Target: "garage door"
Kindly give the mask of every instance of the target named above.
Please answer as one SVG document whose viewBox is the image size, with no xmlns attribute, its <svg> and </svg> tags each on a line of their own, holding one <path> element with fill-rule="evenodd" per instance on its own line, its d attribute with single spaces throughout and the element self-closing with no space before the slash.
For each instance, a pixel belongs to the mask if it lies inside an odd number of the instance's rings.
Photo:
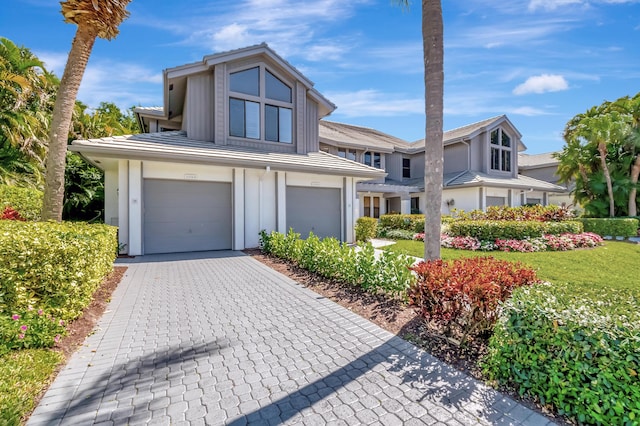
<svg viewBox="0 0 640 426">
<path fill-rule="evenodd" d="M 231 183 L 178 181 L 146 179 L 144 183 L 144 254 L 216 250 L 231 249 L 232 217 Z"/>
<path fill-rule="evenodd" d="M 341 240 L 341 193 L 340 189 L 329 188 L 301 187 L 288 186 L 286 192 L 286 211 L 287 229 L 292 228 L 304 238 L 311 232 L 320 237 L 334 237 Z"/>
</svg>

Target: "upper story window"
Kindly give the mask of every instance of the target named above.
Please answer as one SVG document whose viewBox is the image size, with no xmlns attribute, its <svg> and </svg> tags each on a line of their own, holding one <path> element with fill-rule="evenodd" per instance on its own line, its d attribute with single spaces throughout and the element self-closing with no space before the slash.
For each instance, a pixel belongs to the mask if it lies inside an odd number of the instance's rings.
<svg viewBox="0 0 640 426">
<path fill-rule="evenodd" d="M 410 178 L 411 176 L 411 160 L 408 158 L 403 158 L 402 161 L 402 174 L 403 178 Z"/>
<path fill-rule="evenodd" d="M 381 154 L 377 152 L 365 152 L 364 157 L 364 164 L 377 168 L 382 168 L 381 163 Z"/>
<path fill-rule="evenodd" d="M 292 88 L 262 66 L 252 68 L 231 73 L 229 80 L 229 132 L 230 136 L 284 143 L 293 143 L 293 115 Z"/>
<path fill-rule="evenodd" d="M 351 149 L 339 148 L 338 149 L 338 155 L 339 157 L 348 159 L 354 161 L 356 160 L 356 151 Z"/>
<path fill-rule="evenodd" d="M 500 171 L 511 172 L 512 168 L 511 156 L 512 154 L 511 139 L 506 132 L 505 132 L 501 128 L 491 131 L 491 169 Z"/>
</svg>

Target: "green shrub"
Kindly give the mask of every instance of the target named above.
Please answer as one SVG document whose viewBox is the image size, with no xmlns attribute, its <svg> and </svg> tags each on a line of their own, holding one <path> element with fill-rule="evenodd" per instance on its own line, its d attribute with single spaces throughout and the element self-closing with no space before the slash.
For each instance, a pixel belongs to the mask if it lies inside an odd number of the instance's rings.
<svg viewBox="0 0 640 426">
<path fill-rule="evenodd" d="M 41 214 L 43 193 L 41 191 L 29 188 L 25 188 L 2 185 L 0 185 L 0 211 L 2 211 L 8 206 L 19 212 L 20 216 L 28 220 L 39 220 Z"/>
<path fill-rule="evenodd" d="M 384 253 L 377 259 L 372 244 L 362 244 L 358 251 L 334 238 L 320 239 L 311 233 L 306 240 L 300 240 L 299 235 L 290 230 L 286 236 L 274 231 L 270 233 L 262 231 L 260 235 L 261 248 L 264 252 L 292 262 L 303 268 L 316 273 L 327 278 L 359 286 L 372 293 L 380 292 L 395 296 L 403 296 L 414 277 L 408 267 L 414 261 L 410 257 L 389 252 Z"/>
<path fill-rule="evenodd" d="M 411 231 L 415 233 L 418 232 L 424 232 L 425 220 L 424 214 L 389 214 L 380 216 L 380 226 L 390 229 L 401 229 Z"/>
<path fill-rule="evenodd" d="M 464 343 L 465 337 L 487 333 L 492 328 L 498 317 L 500 303 L 506 300 L 515 288 L 526 285 L 531 285 L 538 282 L 535 271 L 519 264 L 487 257 L 455 259 L 447 262 L 440 260 L 419 263 L 411 268 L 417 274 L 417 281 L 411 286 L 408 295 L 411 304 L 416 306 L 423 318 L 438 323 L 449 335 L 457 327 Z"/>
<path fill-rule="evenodd" d="M 483 240 L 493 241 L 497 239 L 515 239 L 536 238 L 548 234 L 557 235 L 565 233 L 583 233 L 582 223 L 574 221 L 551 222 L 529 221 L 499 221 L 477 220 L 466 220 L 464 221 L 456 221 L 449 224 L 449 234 L 452 236 L 468 236 Z"/>
<path fill-rule="evenodd" d="M 355 232 L 356 234 L 356 241 L 368 241 L 373 238 L 377 237 L 377 226 L 378 222 L 377 219 L 364 216 L 357 219 L 356 222 Z"/>
<path fill-rule="evenodd" d="M 527 205 L 518 207 L 500 206 L 491 206 L 487 207 L 486 211 L 478 210 L 473 210 L 469 212 L 465 212 L 462 210 L 454 210 L 454 216 L 456 220 L 490 220 L 523 221 L 561 221 L 573 219 L 574 215 L 572 211 L 566 207 L 561 207 L 553 205 L 544 206 L 538 205 Z"/>
<path fill-rule="evenodd" d="M 64 321 L 47 314 L 41 309 L 28 308 L 27 310 L 16 313 L 10 315 L 0 314 L 0 356 L 14 349 L 42 348 L 52 347 L 65 332 Z"/>
<path fill-rule="evenodd" d="M 628 237 L 637 236 L 639 223 L 638 219 L 632 218 L 580 218 L 579 220 L 583 225 L 585 232 L 592 232 L 604 237 L 604 236 L 621 237 Z"/>
<path fill-rule="evenodd" d="M 553 405 L 560 414 L 568 415 L 583 424 L 626 425 L 639 424 L 640 415 L 640 301 L 632 295 L 613 293 L 599 294 L 597 301 L 581 296 L 572 296 L 570 288 L 542 285 L 515 291 L 511 299 L 505 303 L 504 310 L 491 338 L 488 355 L 484 362 L 484 369 L 489 378 L 518 390 L 519 394 L 535 397 L 544 405 Z"/>
<path fill-rule="evenodd" d="M 20 312 L 25 312 L 31 307 L 35 309 L 42 309 L 53 316 L 66 320 L 75 319 L 89 303 L 92 295 L 103 279 L 112 269 L 117 247 L 115 227 L 100 224 L 37 222 L 0 221 L 0 303 L 0 315 L 10 316 Z"/>
<path fill-rule="evenodd" d="M 397 240 L 411 240 L 415 234 L 415 232 L 409 230 L 399 229 L 388 229 L 385 234 L 386 238 Z"/>
</svg>

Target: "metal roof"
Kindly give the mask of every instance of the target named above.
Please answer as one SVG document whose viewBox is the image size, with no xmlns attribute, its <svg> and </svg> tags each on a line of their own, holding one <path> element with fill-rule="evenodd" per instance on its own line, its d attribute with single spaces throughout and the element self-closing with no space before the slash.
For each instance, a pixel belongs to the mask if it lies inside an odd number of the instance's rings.
<svg viewBox="0 0 640 426">
<path fill-rule="evenodd" d="M 319 120 L 319 138 L 320 142 L 341 147 L 352 147 L 356 148 L 382 151 L 392 153 L 397 146 L 406 147 L 411 146 L 408 142 L 377 130 L 370 128 L 335 122 L 324 120 Z"/>
<path fill-rule="evenodd" d="M 521 169 L 525 169 L 538 168 L 548 166 L 554 166 L 559 164 L 559 160 L 553 156 L 557 152 L 547 152 L 549 153 L 533 154 L 525 154 L 521 153 L 518 157 L 518 167 Z"/>
<path fill-rule="evenodd" d="M 173 132 L 150 133 L 122 136 L 104 137 L 106 138 L 73 141 L 69 149 L 89 157 L 97 157 L 131 159 L 212 164 L 234 167 L 264 168 L 268 166 L 275 171 L 292 171 L 376 179 L 383 178 L 387 174 L 382 170 L 348 160 L 323 152 L 313 152 L 305 154 L 268 152 L 244 147 L 217 145 L 211 142 L 199 141 L 187 138 L 185 131 L 171 131 Z"/>
<path fill-rule="evenodd" d="M 523 175 L 518 175 L 517 178 L 496 176 L 476 171 L 465 171 L 457 173 L 449 173 L 444 175 L 444 184 L 445 188 L 465 186 L 480 186 L 503 187 L 523 189 L 529 189 L 553 192 L 563 192 L 567 191 L 564 187 Z"/>
</svg>

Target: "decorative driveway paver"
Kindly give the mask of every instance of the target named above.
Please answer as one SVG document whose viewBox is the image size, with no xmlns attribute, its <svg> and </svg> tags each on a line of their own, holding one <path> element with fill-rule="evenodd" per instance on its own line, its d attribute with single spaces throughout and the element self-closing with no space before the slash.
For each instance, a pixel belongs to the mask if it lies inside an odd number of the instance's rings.
<svg viewBox="0 0 640 426">
<path fill-rule="evenodd" d="M 239 252 L 211 252 L 194 254 L 145 256 L 128 261 L 129 268 L 96 330 L 62 370 L 30 418 L 28 425 L 84 424 L 223 425 L 265 424 L 341 425 L 372 424 L 393 425 L 444 424 L 448 425 L 501 424 L 548 425 L 548 419 L 444 364 L 405 341 Z"/>
</svg>

